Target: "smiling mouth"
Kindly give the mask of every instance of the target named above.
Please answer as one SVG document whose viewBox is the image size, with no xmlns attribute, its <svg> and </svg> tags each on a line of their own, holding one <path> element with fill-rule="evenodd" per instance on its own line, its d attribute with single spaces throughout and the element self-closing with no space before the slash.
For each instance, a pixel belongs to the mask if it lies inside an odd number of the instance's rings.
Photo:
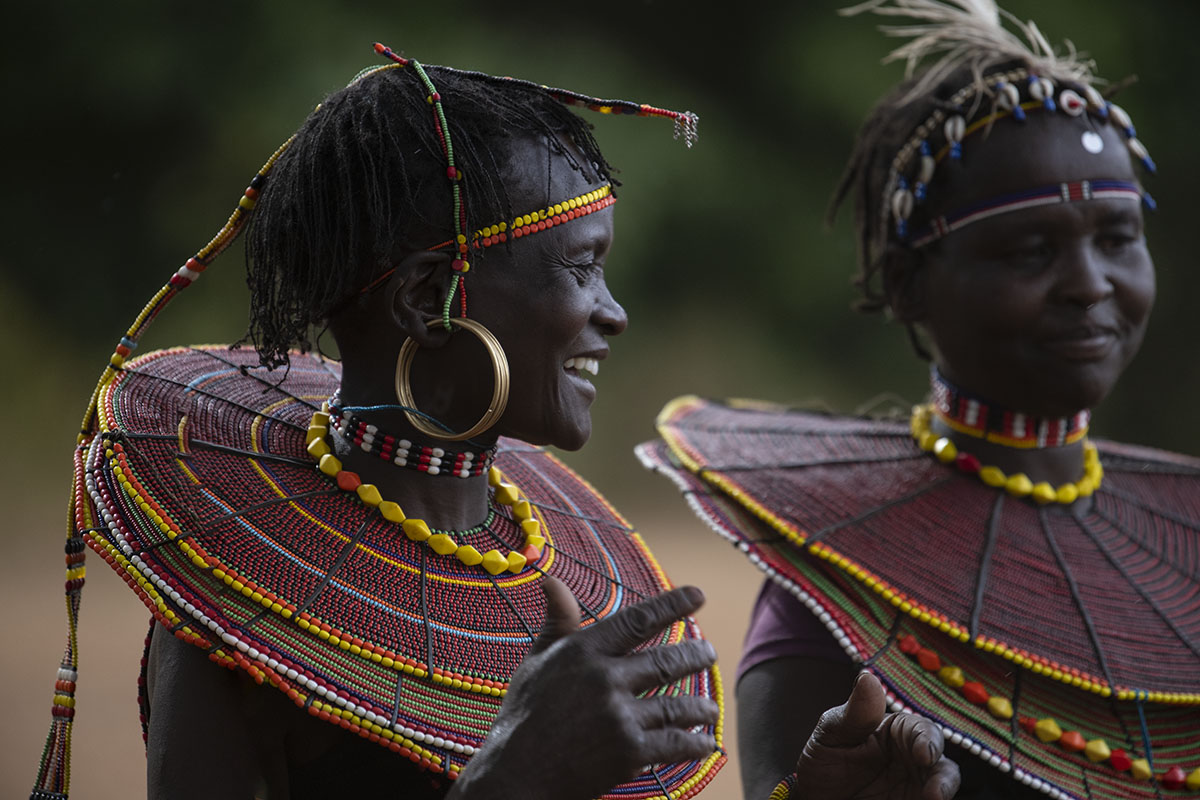
<svg viewBox="0 0 1200 800">
<path fill-rule="evenodd" d="M 1114 329 L 1101 327 L 1097 328 L 1088 327 L 1071 330 L 1046 341 L 1045 345 L 1052 351 L 1069 360 L 1078 361 L 1093 361 L 1100 360 L 1108 356 L 1118 342 L 1118 335 Z"/>
<path fill-rule="evenodd" d="M 598 374 L 598 359 L 585 357 L 574 357 L 567 359 L 564 363 L 564 369 L 577 374 L 587 372 L 594 376 Z"/>
</svg>

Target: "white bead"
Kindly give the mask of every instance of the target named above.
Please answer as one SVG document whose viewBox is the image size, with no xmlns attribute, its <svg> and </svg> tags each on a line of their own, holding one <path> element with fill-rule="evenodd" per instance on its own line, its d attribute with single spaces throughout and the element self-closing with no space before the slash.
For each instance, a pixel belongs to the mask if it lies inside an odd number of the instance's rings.
<svg viewBox="0 0 1200 800">
<path fill-rule="evenodd" d="M 1010 83 L 1005 83 L 997 87 L 998 92 L 996 102 L 997 106 L 1003 110 L 1011 110 L 1019 104 L 1020 100 L 1019 90 L 1016 86 Z"/>
<path fill-rule="evenodd" d="M 1115 103 L 1110 106 L 1110 115 L 1115 123 L 1122 128 L 1128 128 L 1132 127 L 1132 123 L 1131 119 L 1126 111 Z"/>
<path fill-rule="evenodd" d="M 432 449 L 431 454 L 432 456 L 440 458 L 446 453 L 442 448 L 436 448 L 436 447 Z"/>
<path fill-rule="evenodd" d="M 964 118 L 959 115 L 954 115 L 946 120 L 943 126 L 945 137 L 950 142 L 961 142 L 965 132 L 966 123 Z"/>
<path fill-rule="evenodd" d="M 1085 85 L 1083 88 L 1084 93 L 1089 103 L 1096 108 L 1103 108 L 1106 102 L 1101 94 L 1093 87 L 1089 85 Z"/>
<path fill-rule="evenodd" d="M 1053 97 L 1054 89 L 1053 83 L 1048 78 L 1038 78 L 1030 83 L 1030 93 L 1033 98 L 1039 101 L 1044 101 L 1046 98 Z"/>
<path fill-rule="evenodd" d="M 435 456 L 431 457 L 428 463 L 432 466 L 440 466 L 442 462 L 441 458 Z"/>
<path fill-rule="evenodd" d="M 372 435 L 378 432 L 378 427 L 372 424 L 366 424 L 365 429 L 367 435 Z"/>
<path fill-rule="evenodd" d="M 922 183 L 929 183 L 934 174 L 936 166 L 936 162 L 933 156 L 924 154 L 921 158 L 918 179 Z"/>
<path fill-rule="evenodd" d="M 1148 158 L 1148 152 L 1144 145 L 1137 138 L 1130 138 L 1127 142 L 1127 146 L 1137 159 L 1143 160 Z"/>
<path fill-rule="evenodd" d="M 402 439 L 397 443 L 400 448 L 402 448 L 406 450 L 412 446 L 412 442 L 406 439 Z"/>
<path fill-rule="evenodd" d="M 898 189 L 893 193 L 892 200 L 892 214 L 897 219 L 907 220 L 911 215 L 914 205 L 914 200 L 912 192 L 906 189 Z"/>
<path fill-rule="evenodd" d="M 428 471 L 429 475 L 435 475 L 439 474 L 440 470 L 438 466 L 429 466 Z"/>
<path fill-rule="evenodd" d="M 433 746 L 441 748 L 446 744 L 445 740 L 441 737 L 435 737 L 432 742 Z"/>
</svg>

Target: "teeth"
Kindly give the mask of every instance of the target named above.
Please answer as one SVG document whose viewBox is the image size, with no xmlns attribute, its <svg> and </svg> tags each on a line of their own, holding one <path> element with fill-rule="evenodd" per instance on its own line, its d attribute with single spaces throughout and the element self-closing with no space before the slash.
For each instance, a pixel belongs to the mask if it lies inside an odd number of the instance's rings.
<svg viewBox="0 0 1200 800">
<path fill-rule="evenodd" d="M 598 375 L 598 359 L 582 357 L 575 357 L 567 359 L 564 363 L 564 369 L 574 369 L 582 372 L 586 371 L 594 375 Z"/>
</svg>

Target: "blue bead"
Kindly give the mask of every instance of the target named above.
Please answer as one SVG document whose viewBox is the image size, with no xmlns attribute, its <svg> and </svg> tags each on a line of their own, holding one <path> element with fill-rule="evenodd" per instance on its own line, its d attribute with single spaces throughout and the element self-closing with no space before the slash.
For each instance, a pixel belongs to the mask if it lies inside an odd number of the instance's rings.
<svg viewBox="0 0 1200 800">
<path fill-rule="evenodd" d="M 923 202 L 926 197 L 926 184 L 921 182 L 917 182 L 914 187 L 914 198 L 918 203 Z"/>
<path fill-rule="evenodd" d="M 952 159 L 960 159 L 961 157 L 962 147 L 960 142 L 952 142 L 950 148 L 950 152 L 949 154 Z"/>
<path fill-rule="evenodd" d="M 1013 109 L 1013 117 L 1018 121 L 1022 121 L 1022 122 L 1026 120 L 1026 114 L 1024 109 L 1020 105 L 1016 105 Z"/>
<path fill-rule="evenodd" d="M 1146 208 L 1153 211 L 1157 209 L 1157 205 L 1156 203 L 1149 193 L 1143 190 L 1142 195 L 1143 204 L 1144 204 Z"/>
</svg>

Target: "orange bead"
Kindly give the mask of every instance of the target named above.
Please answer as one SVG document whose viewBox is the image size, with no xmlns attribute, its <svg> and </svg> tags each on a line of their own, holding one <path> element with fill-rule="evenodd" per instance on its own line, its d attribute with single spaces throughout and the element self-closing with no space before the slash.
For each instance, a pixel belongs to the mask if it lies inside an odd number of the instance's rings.
<svg viewBox="0 0 1200 800">
<path fill-rule="evenodd" d="M 355 473 L 347 470 L 343 470 L 336 475 L 336 480 L 340 488 L 346 491 L 355 491 L 362 482 L 360 477 Z"/>
<path fill-rule="evenodd" d="M 1071 752 L 1080 752 L 1086 747 L 1087 743 L 1079 731 L 1069 731 L 1062 734 L 1059 742 L 1063 748 Z"/>
<path fill-rule="evenodd" d="M 964 696 L 970 702 L 977 705 L 985 705 L 988 701 L 990 696 L 983 686 L 977 682 L 967 682 L 961 687 L 961 691 Z"/>
</svg>

